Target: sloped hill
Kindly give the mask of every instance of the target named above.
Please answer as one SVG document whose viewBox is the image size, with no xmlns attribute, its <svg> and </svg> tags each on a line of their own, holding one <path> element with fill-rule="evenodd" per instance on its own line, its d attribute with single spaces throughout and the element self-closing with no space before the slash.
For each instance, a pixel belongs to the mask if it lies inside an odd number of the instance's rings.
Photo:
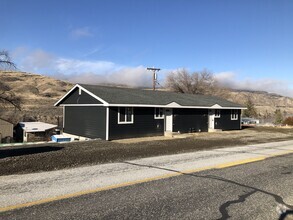
<svg viewBox="0 0 293 220">
<path fill-rule="evenodd" d="M 12 92 L 22 100 L 21 111 L 16 110 L 13 108 L 0 108 L 1 117 L 9 120 L 15 123 L 22 120 L 30 121 L 31 120 L 37 120 L 57 124 L 58 116 L 62 118 L 62 109 L 54 107 L 54 103 L 68 91 L 73 85 L 70 83 L 58 80 L 45 76 L 40 75 L 21 72 L 16 72 L 0 71 L 0 81 L 6 91 Z"/>
<path fill-rule="evenodd" d="M 284 116 L 289 116 L 293 115 L 293 99 L 289 97 L 285 97 L 280 95 L 266 92 L 262 91 L 253 91 L 240 90 L 236 91 L 231 91 L 230 94 L 230 100 L 244 105 L 248 98 L 249 97 L 255 105 L 256 108 L 261 118 L 272 118 L 276 109 L 280 109 Z"/>
<path fill-rule="evenodd" d="M 62 108 L 58 107 L 54 107 L 54 103 L 60 99 L 64 94 L 72 88 L 73 84 L 45 76 L 41 75 L 22 72 L 16 72 L 0 71 L 0 89 L 12 92 L 22 99 L 22 110 L 18 111 L 11 107 L 9 108 L 0 108 L 0 117 L 15 123 L 23 120 L 27 121 L 36 120 L 56 124 L 58 123 L 58 116 L 59 118 L 59 125 L 62 125 Z M 273 118 L 274 112 L 277 108 L 281 109 L 284 115 L 293 115 L 293 99 L 291 98 L 265 92 L 253 91 L 243 91 L 229 90 L 229 100 L 244 105 L 248 97 L 252 100 L 256 107 L 261 118 Z"/>
</svg>

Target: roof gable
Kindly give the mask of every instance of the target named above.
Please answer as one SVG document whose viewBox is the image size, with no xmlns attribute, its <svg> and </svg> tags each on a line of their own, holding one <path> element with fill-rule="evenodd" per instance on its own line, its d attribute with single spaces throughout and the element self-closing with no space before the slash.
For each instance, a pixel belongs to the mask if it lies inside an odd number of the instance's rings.
<svg viewBox="0 0 293 220">
<path fill-rule="evenodd" d="M 66 105 L 85 104 L 104 104 L 103 100 L 101 100 L 97 97 L 95 97 L 95 95 L 78 85 L 77 85 L 74 87 L 64 96 L 54 105 L 57 106 L 62 105 Z"/>
</svg>

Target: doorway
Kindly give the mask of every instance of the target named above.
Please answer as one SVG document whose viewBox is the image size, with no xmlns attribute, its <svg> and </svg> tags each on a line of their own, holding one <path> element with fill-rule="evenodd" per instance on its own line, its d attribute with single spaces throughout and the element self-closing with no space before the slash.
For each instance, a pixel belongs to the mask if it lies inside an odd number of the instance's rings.
<svg viewBox="0 0 293 220">
<path fill-rule="evenodd" d="M 209 126 L 208 128 L 212 130 L 216 127 L 214 126 L 215 124 L 215 110 L 214 109 L 210 109 L 208 112 L 209 124 L 208 122 Z"/>
<path fill-rule="evenodd" d="M 173 110 L 168 108 L 166 109 L 165 110 L 165 131 L 172 132 L 173 130 Z"/>
</svg>

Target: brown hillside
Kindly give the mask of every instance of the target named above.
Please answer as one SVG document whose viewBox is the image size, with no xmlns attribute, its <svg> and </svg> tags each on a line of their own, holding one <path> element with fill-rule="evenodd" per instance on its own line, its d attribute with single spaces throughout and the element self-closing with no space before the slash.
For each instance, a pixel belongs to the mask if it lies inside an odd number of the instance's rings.
<svg viewBox="0 0 293 220">
<path fill-rule="evenodd" d="M 0 108 L 1 117 L 13 122 L 14 123 L 24 120 L 27 121 L 40 121 L 57 124 L 58 116 L 62 118 L 62 109 L 54 107 L 54 103 L 68 91 L 73 85 L 70 83 L 58 80 L 45 76 L 40 75 L 21 72 L 16 72 L 0 71 L 0 82 L 5 85 L 5 90 L 12 92 L 22 100 L 21 111 L 15 110 L 11 107 L 12 108 Z"/>
<path fill-rule="evenodd" d="M 27 121 L 34 120 L 57 124 L 58 118 L 59 115 L 60 126 L 62 123 L 62 108 L 54 107 L 54 103 L 60 99 L 73 85 L 73 84 L 45 76 L 35 74 L 20 72 L 14 72 L 0 71 L 0 80 L 1 88 L 14 93 L 22 99 L 22 110 L 18 111 L 13 108 L 0 108 L 0 117 L 15 123 L 23 120 Z M 265 92 L 247 91 L 230 91 L 229 100 L 242 104 L 246 102 L 248 97 L 250 97 L 254 103 L 260 115 L 260 118 L 272 118 L 275 110 L 278 108 L 287 115 L 293 115 L 293 99 L 291 98 Z"/>
<path fill-rule="evenodd" d="M 248 98 L 248 97 L 252 100 L 255 105 L 260 116 L 260 118 L 273 118 L 276 109 L 280 109 L 285 117 L 291 115 L 293 115 L 293 99 L 288 97 L 286 97 L 279 95 L 261 91 L 231 91 L 230 94 L 230 100 L 244 105 Z"/>
</svg>

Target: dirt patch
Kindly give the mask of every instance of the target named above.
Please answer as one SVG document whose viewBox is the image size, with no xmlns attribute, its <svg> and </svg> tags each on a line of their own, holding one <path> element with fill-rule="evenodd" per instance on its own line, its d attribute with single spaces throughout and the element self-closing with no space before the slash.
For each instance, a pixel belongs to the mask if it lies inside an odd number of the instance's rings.
<svg viewBox="0 0 293 220">
<path fill-rule="evenodd" d="M 113 141 L 111 142 L 98 140 L 96 141 L 78 142 L 62 144 L 46 144 L 38 146 L 27 146 L 25 150 L 14 150 L 20 147 L 0 148 L 0 175 L 6 175 L 45 171 L 96 164 L 116 162 L 146 157 L 206 150 L 231 146 L 238 146 L 250 144 L 263 143 L 276 141 L 293 140 L 293 129 L 271 128 L 263 128 L 257 127 L 236 131 L 230 131 L 215 133 L 197 133 L 183 139 L 179 138 L 173 138 L 173 139 L 161 137 L 152 138 L 141 141 L 124 142 Z M 40 147 L 44 147 L 43 151 Z"/>
</svg>

